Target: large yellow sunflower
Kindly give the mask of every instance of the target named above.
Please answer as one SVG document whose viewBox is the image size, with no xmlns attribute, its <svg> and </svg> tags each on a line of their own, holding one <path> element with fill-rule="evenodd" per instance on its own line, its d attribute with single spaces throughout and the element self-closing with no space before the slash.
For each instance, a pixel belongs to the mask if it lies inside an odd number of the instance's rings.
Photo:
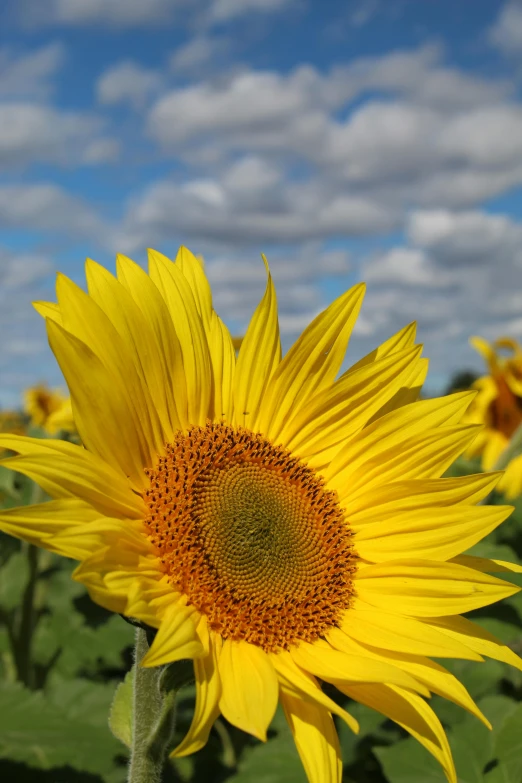
<svg viewBox="0 0 522 783">
<path fill-rule="evenodd" d="M 478 392 L 465 417 L 465 421 L 482 425 L 482 429 L 467 451 L 469 457 L 480 455 L 482 470 L 491 470 L 508 447 L 514 434 L 522 424 L 522 349 L 516 341 L 506 337 L 498 339 L 491 345 L 479 337 L 473 337 L 471 343 L 486 361 L 489 374 L 478 378 L 473 386 Z M 510 460 L 497 487 L 511 500 L 522 493 L 522 454 Z M 500 350 L 509 351 L 508 355 L 499 354 Z"/>
<path fill-rule="evenodd" d="M 517 570 L 512 565 L 461 554 L 508 517 L 511 508 L 474 505 L 489 493 L 499 475 L 439 478 L 476 435 L 476 427 L 460 423 L 474 392 L 415 402 L 427 368 L 411 324 L 337 378 L 364 293 L 363 284 L 348 290 L 312 322 L 286 355 L 281 358 L 276 296 L 271 276 L 236 357 L 229 332 L 213 309 L 210 288 L 198 259 L 182 248 L 175 262 L 151 251 L 148 275 L 127 257 L 117 257 L 117 280 L 95 262 L 87 261 L 88 295 L 62 275 L 57 282 L 57 304 L 37 303 L 36 308 L 46 318 L 50 343 L 69 386 L 76 423 L 83 445 L 2 435 L 0 444 L 19 454 L 2 463 L 35 479 L 55 499 L 42 505 L 1 513 L 2 530 L 81 561 L 75 575 L 99 604 L 159 629 L 143 664 L 152 667 L 192 657 L 198 697 L 192 725 L 173 755 L 184 756 L 204 746 L 217 715 L 263 741 L 280 699 L 310 782 L 333 783 L 341 779 L 340 752 L 332 712 L 357 731 L 357 722 L 322 691 L 322 680 L 402 725 L 440 761 L 450 782 L 457 779 L 442 724 L 423 698 L 435 693 L 450 699 L 488 723 L 458 679 L 427 656 L 480 660 L 487 656 L 522 667 L 517 655 L 460 614 L 513 594 L 518 589 L 487 572 Z"/>
</svg>

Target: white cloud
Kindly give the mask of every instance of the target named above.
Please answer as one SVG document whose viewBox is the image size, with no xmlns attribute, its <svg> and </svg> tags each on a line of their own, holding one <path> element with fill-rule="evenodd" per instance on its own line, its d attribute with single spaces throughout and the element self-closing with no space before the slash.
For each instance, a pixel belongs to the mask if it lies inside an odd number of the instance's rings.
<svg viewBox="0 0 522 783">
<path fill-rule="evenodd" d="M 158 92 L 162 84 L 162 77 L 160 73 L 153 69 L 143 67 L 132 61 L 124 61 L 110 68 L 100 76 L 96 86 L 97 100 L 102 104 L 109 105 L 129 103 L 135 109 L 141 109 L 152 96 Z"/>
<path fill-rule="evenodd" d="M 170 69 L 175 73 L 182 72 L 193 72 L 204 67 L 230 51 L 231 45 L 230 39 L 223 37 L 218 37 L 199 34 L 199 35 L 180 46 L 173 52 L 169 60 Z"/>
<path fill-rule="evenodd" d="M 368 259 L 363 265 L 361 272 L 363 279 L 369 282 L 376 281 L 380 283 L 391 282 L 408 286 L 432 287 L 434 288 L 445 287 L 451 284 L 451 277 L 446 274 L 439 274 L 430 264 L 424 252 L 416 248 L 396 247 L 385 253 L 372 259 Z"/>
<path fill-rule="evenodd" d="M 420 338 L 426 344 L 426 355 L 430 357 L 432 386 L 442 385 L 447 374 L 466 366 L 482 371 L 482 361 L 468 345 L 469 335 L 481 334 L 487 339 L 493 339 L 503 334 L 520 334 L 522 303 L 522 224 L 506 216 L 490 214 L 480 211 L 453 212 L 446 210 L 412 212 L 408 224 L 408 244 L 364 260 L 361 272 L 370 284 L 363 314 L 361 337 L 367 347 L 410 320 L 419 320 Z"/>
<path fill-rule="evenodd" d="M 148 118 L 148 130 L 166 152 L 190 162 L 211 164 L 232 158 L 239 153 L 299 159 L 312 167 L 322 182 L 337 183 L 337 189 L 392 205 L 416 203 L 427 206 L 471 206 L 522 181 L 522 107 L 508 100 L 511 87 L 504 82 L 478 78 L 441 65 L 442 50 L 430 45 L 411 52 L 398 52 L 378 58 L 364 58 L 324 74 L 309 66 L 299 66 L 286 75 L 267 71 L 244 70 L 224 80 L 208 80 L 168 91 L 153 105 Z M 350 112 L 352 102 L 368 89 L 388 93 L 390 98 L 368 100 Z M 338 111 L 347 113 L 346 119 L 339 119 Z"/>
<path fill-rule="evenodd" d="M 53 88 L 51 80 L 56 74 L 64 60 L 64 49 L 62 45 L 54 43 L 26 53 L 15 53 L 12 49 L 5 47 L 0 48 L 0 97 L 35 98 L 46 98 Z"/>
<path fill-rule="evenodd" d="M 470 211 L 457 213 L 445 210 L 417 211 L 410 216 L 408 227 L 408 236 L 413 243 L 426 249 L 444 266 L 457 264 L 461 266 L 471 266 L 484 265 L 493 267 L 513 260 L 522 261 L 522 226 L 504 215 L 488 215 L 480 211 Z"/>
<path fill-rule="evenodd" d="M 87 165 L 98 165 L 104 163 L 113 162 L 117 160 L 121 151 L 120 143 L 117 139 L 100 137 L 87 144 L 83 152 L 81 160 Z"/>
<path fill-rule="evenodd" d="M 123 0 L 48 0 L 45 4 L 38 0 L 19 0 L 18 13 L 27 24 L 34 25 L 43 25 L 58 24 L 74 26 L 105 24 L 113 26 L 121 26 L 132 27 L 144 25 L 156 25 L 161 22 L 170 21 L 173 11 L 187 6 L 187 0 Z"/>
<path fill-rule="evenodd" d="M 316 182 L 284 183 L 275 188 L 277 173 L 273 170 L 266 170 L 264 183 L 256 176 L 248 187 L 244 170 L 241 175 L 236 168 L 225 174 L 222 181 L 210 179 L 193 180 L 180 184 L 169 181 L 156 182 L 132 203 L 121 231 L 121 241 L 130 251 L 143 248 L 148 244 L 181 235 L 228 246 L 235 244 L 245 245 L 301 242 L 335 236 L 356 236 L 392 229 L 398 218 L 397 213 L 361 196 L 341 195 L 324 191 Z"/>
<path fill-rule="evenodd" d="M 214 22 L 223 22 L 252 13 L 268 13 L 281 10 L 289 6 L 294 4 L 294 0 L 213 0 L 208 13 L 209 19 Z"/>
<path fill-rule="evenodd" d="M 77 161 L 101 128 L 100 120 L 90 115 L 56 110 L 47 106 L 12 101 L 0 104 L 0 166 L 5 168 L 40 161 L 64 164 Z"/>
<path fill-rule="evenodd" d="M 506 53 L 510 55 L 518 55 L 522 53 L 522 4 L 516 0 L 512 0 L 503 6 L 497 19 L 489 32 L 490 39 L 493 44 Z"/>
<path fill-rule="evenodd" d="M 0 185 L 0 227 L 11 229 L 17 228 L 47 232 L 55 232 L 72 236 L 88 237 L 94 242 L 107 233 L 107 228 L 91 207 L 61 188 L 53 184 L 33 184 L 31 185 Z"/>
<path fill-rule="evenodd" d="M 232 21 L 247 14 L 256 13 L 275 13 L 292 4 L 295 0 L 47 0 L 18 0 L 15 10 L 19 18 L 28 26 L 60 25 L 69 26 L 91 26 L 103 24 L 113 27 L 156 27 L 162 24 L 171 24 L 175 21 L 198 18 L 207 26 Z"/>
</svg>

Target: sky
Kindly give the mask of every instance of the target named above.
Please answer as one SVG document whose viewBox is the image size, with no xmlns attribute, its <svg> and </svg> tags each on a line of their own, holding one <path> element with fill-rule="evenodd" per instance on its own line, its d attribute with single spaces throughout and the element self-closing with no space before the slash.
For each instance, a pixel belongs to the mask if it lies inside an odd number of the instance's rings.
<svg viewBox="0 0 522 783">
<path fill-rule="evenodd" d="M 46 340 L 44 324 L 29 304 L 35 299 L 53 300 L 55 275 L 60 270 L 84 287 L 84 260 L 90 256 L 113 271 L 117 251 L 145 265 L 147 246 L 173 257 L 180 243 L 203 255 L 214 292 L 215 307 L 234 333 L 242 334 L 266 284 L 261 252 L 267 255 L 277 287 L 284 347 L 288 347 L 310 320 L 348 287 L 363 279 L 369 287 L 348 354 L 354 361 L 414 319 L 431 365 L 426 388 L 432 393 L 443 390 L 451 374 L 460 369 L 482 370 L 482 361 L 468 344 L 469 336 L 522 336 L 522 0 L 146 0 L 7 0 L 0 7 L 0 406 L 18 406 L 23 388 L 35 383 L 63 384 Z"/>
</svg>

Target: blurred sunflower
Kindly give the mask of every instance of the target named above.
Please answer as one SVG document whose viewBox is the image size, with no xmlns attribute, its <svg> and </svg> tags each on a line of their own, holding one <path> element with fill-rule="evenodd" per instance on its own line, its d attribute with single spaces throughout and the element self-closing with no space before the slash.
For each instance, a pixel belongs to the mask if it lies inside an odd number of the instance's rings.
<svg viewBox="0 0 522 783">
<path fill-rule="evenodd" d="M 472 386 L 478 393 L 467 412 L 466 421 L 482 425 L 482 429 L 475 440 L 467 451 L 467 457 L 480 456 L 483 470 L 491 470 L 495 465 L 509 444 L 515 432 L 522 424 L 522 349 L 516 341 L 510 338 L 500 338 L 491 345 L 479 337 L 473 337 L 470 341 L 486 362 L 490 374 L 478 378 Z M 511 459 L 497 487 L 501 491 L 510 499 L 517 497 L 522 491 L 522 454 Z M 509 350 L 507 357 L 498 352 Z"/>
<path fill-rule="evenodd" d="M 486 572 L 518 570 L 513 565 L 460 554 L 508 517 L 510 507 L 474 506 L 494 487 L 499 475 L 439 478 L 476 435 L 476 428 L 460 423 L 474 392 L 415 402 L 427 368 L 411 324 L 337 378 L 364 293 L 363 284 L 350 289 L 319 315 L 282 359 L 275 290 L 270 275 L 264 295 L 247 329 L 237 360 L 229 332 L 213 309 L 210 288 L 199 261 L 182 247 L 175 263 L 155 251 L 149 253 L 149 275 L 126 257 L 117 257 L 117 279 L 96 263 L 87 261 L 88 295 L 63 275 L 57 281 L 57 304 L 37 303 L 36 308 L 46 318 L 50 343 L 69 386 L 77 428 L 85 448 L 61 441 L 2 436 L 0 443 L 19 454 L 2 463 L 35 479 L 56 500 L 0 514 L 0 529 L 82 562 L 74 574 L 99 604 L 159 629 L 142 664 L 153 667 L 192 657 L 198 693 L 192 726 L 172 755 L 184 756 L 204 746 L 217 715 L 263 741 L 280 699 L 310 782 L 340 782 L 342 766 L 332 712 L 357 731 L 357 722 L 322 691 L 318 680 L 330 682 L 350 697 L 377 710 L 409 731 L 440 761 L 450 782 L 457 779 L 443 726 L 423 698 L 435 692 L 465 708 L 489 725 L 461 683 L 430 656 L 481 660 L 484 655 L 522 667 L 520 659 L 497 639 L 459 614 L 513 595 L 518 589 Z"/>
<path fill-rule="evenodd" d="M 24 434 L 25 430 L 23 418 L 19 412 L 10 410 L 2 410 L 0 413 L 0 433 L 7 433 L 20 435 Z M 0 446 L 0 456 L 6 451 Z"/>
<path fill-rule="evenodd" d="M 41 384 L 26 389 L 24 393 L 24 411 L 30 418 L 31 425 L 45 430 L 49 435 L 55 435 L 59 430 L 74 431 L 75 427 L 70 399 L 57 389 L 49 389 L 45 384 Z"/>
</svg>

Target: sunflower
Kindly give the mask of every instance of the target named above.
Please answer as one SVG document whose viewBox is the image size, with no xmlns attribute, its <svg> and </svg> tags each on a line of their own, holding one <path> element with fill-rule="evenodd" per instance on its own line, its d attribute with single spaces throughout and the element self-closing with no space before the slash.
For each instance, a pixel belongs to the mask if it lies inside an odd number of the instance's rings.
<svg viewBox="0 0 522 783">
<path fill-rule="evenodd" d="M 508 517 L 510 507 L 474 505 L 489 494 L 499 475 L 439 478 L 476 436 L 476 427 L 460 423 L 474 392 L 416 401 L 428 366 L 415 342 L 415 325 L 409 325 L 339 376 L 339 372 L 364 293 L 363 284 L 350 289 L 316 317 L 282 359 L 275 290 L 269 272 L 266 290 L 246 331 L 237 359 L 229 332 L 213 309 L 211 292 L 200 262 L 183 247 L 174 262 L 156 252 L 149 252 L 149 275 L 127 257 L 117 257 L 117 278 L 92 261 L 86 263 L 88 294 L 62 275 L 57 282 L 57 303 L 35 303 L 46 320 L 50 344 L 70 388 L 74 417 L 83 445 L 2 435 L 0 443 L 19 454 L 3 463 L 37 481 L 55 500 L 36 506 L 1 512 L 0 529 L 80 561 L 74 576 L 100 605 L 158 629 L 142 665 L 152 668 L 187 658 L 193 659 L 197 695 L 193 723 L 172 756 L 189 755 L 203 746 L 218 715 L 263 741 L 280 700 L 310 782 L 339 782 L 342 767 L 333 713 L 357 731 L 357 721 L 323 692 L 320 681 L 333 684 L 346 695 L 377 710 L 406 729 L 439 760 L 450 782 L 457 779 L 443 726 L 423 697 L 440 693 L 490 725 L 461 683 L 430 656 L 478 660 L 485 655 L 521 668 L 521 660 L 498 640 L 459 614 L 512 595 L 518 588 L 487 573 L 517 570 L 516 566 L 461 554 Z"/>
<path fill-rule="evenodd" d="M 467 413 L 466 420 L 472 423 L 482 424 L 483 428 L 467 452 L 467 456 L 472 457 L 480 455 L 482 470 L 491 470 L 508 447 L 513 436 L 522 423 L 522 349 L 516 341 L 506 337 L 498 339 L 491 345 L 479 337 L 473 337 L 471 343 L 486 361 L 489 374 L 478 378 L 472 386 L 478 393 Z M 497 487 L 501 491 L 510 499 L 517 497 L 522 491 L 522 454 L 511 459 Z M 499 354 L 501 350 L 510 352 L 507 356 Z"/>
<path fill-rule="evenodd" d="M 59 389 L 49 389 L 45 384 L 41 384 L 26 389 L 24 393 L 24 411 L 30 418 L 30 422 L 34 426 L 43 428 L 49 435 L 55 435 L 59 430 L 74 431 L 75 427 L 72 412 L 71 401 Z"/>
</svg>

